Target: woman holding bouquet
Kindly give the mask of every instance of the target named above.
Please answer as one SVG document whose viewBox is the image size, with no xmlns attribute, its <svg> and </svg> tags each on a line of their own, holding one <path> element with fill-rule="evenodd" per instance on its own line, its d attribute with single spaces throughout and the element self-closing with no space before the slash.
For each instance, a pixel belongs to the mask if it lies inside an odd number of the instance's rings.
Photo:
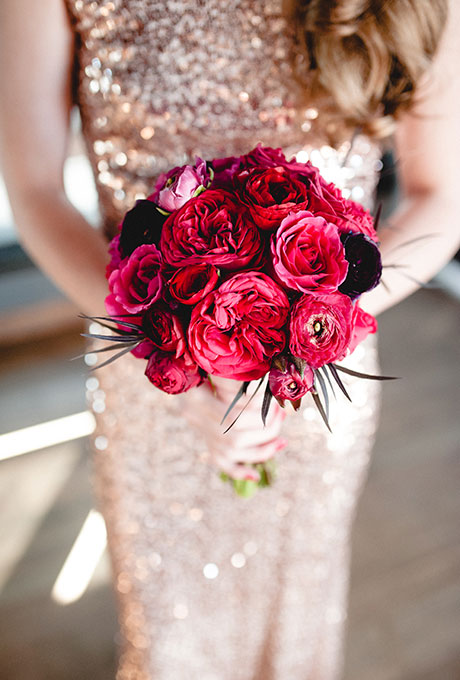
<svg viewBox="0 0 460 680">
<path fill-rule="evenodd" d="M 50 0 L 46 4 L 6 0 L 1 7 L 0 66 L 3 74 L 0 104 L 3 168 L 18 228 L 27 249 L 83 311 L 92 315 L 105 315 L 107 248 L 105 238 L 115 236 L 118 223 L 136 201 L 148 196 L 159 174 L 202 158 L 239 157 L 254 148 L 260 162 L 273 166 L 263 147 L 281 147 L 287 158 L 309 159 L 351 199 L 371 208 L 383 138 L 394 131 L 406 197 L 388 230 L 379 232 L 383 260 L 390 264 L 400 245 L 418 238 L 418 245 L 401 256 L 410 278 L 388 268 L 381 286 L 361 297 L 362 308 L 375 315 L 413 292 L 416 280 L 428 280 L 455 252 L 458 242 L 457 194 L 460 177 L 458 124 L 460 95 L 458 32 L 460 25 L 459 6 L 442 0 L 333 1 L 323 0 L 233 0 L 224 4 L 215 0 L 159 3 L 152 0 Z M 174 398 L 152 388 L 144 378 L 142 362 L 128 355 L 98 373 L 97 429 L 93 454 L 96 495 L 106 520 L 123 639 L 117 680 L 159 680 L 331 680 L 340 676 L 349 562 L 349 539 L 356 503 L 366 472 L 377 418 L 378 392 L 375 382 L 350 379 L 347 384 L 353 403 L 340 402 L 331 418 L 331 435 L 312 404 L 285 418 L 277 403 L 271 406 L 266 427 L 261 426 L 257 397 L 226 436 L 219 422 L 240 383 L 218 378 L 215 395 L 206 384 Z M 65 199 L 61 172 L 67 149 L 69 112 L 74 100 L 79 105 L 87 148 L 99 191 L 103 230 L 94 231 Z M 217 468 L 235 474 L 241 464 L 265 461 L 279 450 L 276 484 L 245 500 L 218 479 Z M 372 334 L 344 364 L 371 374 L 378 371 Z M 435 241 L 421 238 L 436 231 Z"/>
</svg>

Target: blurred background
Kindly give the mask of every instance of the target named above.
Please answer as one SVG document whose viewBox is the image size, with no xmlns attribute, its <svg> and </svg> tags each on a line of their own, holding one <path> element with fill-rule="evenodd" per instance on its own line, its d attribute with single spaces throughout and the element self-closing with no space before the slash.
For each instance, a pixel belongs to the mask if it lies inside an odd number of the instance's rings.
<svg viewBox="0 0 460 680">
<path fill-rule="evenodd" d="M 85 392 L 98 389 L 94 377 L 88 375 L 84 360 L 70 360 L 84 350 L 78 312 L 33 265 L 18 243 L 4 187 L 0 178 L 0 531 L 0 680 L 109 680 L 115 673 L 117 627 L 102 517 L 92 509 L 88 439 L 94 425 L 85 403 Z M 354 533 L 352 577 L 345 680 L 460 680 L 460 263 L 454 259 L 430 285 L 380 317 L 380 348 L 383 373 L 402 376 L 403 380 L 385 385 L 380 429 L 369 476 L 360 504 Z M 95 225 L 97 221 L 96 193 L 75 122 L 76 135 L 66 167 L 66 186 L 71 200 Z M 388 213 L 398 193 L 391 155 L 385 155 L 380 188 Z"/>
</svg>

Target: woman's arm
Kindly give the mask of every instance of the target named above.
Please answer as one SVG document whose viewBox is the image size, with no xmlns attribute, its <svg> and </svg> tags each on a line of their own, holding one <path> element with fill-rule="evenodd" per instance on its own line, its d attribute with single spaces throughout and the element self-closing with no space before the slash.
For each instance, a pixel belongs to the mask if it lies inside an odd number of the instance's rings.
<svg viewBox="0 0 460 680">
<path fill-rule="evenodd" d="M 416 281 L 427 282 L 452 258 L 460 245 L 460 46 L 458 39 L 460 28 L 460 3 L 453 1 L 450 5 L 450 15 L 441 46 L 415 109 L 404 117 L 398 127 L 396 138 L 396 149 L 401 185 L 404 197 L 400 207 L 381 231 L 381 247 L 384 264 L 408 265 L 401 269 L 384 269 L 383 280 L 390 291 L 381 286 L 362 297 L 362 307 L 373 314 L 378 314 L 406 297 L 418 288 Z M 412 245 L 403 246 L 403 243 L 417 239 Z"/>
<path fill-rule="evenodd" d="M 67 151 L 71 102 L 71 72 L 73 61 L 73 36 L 62 0 L 48 0 L 44 2 L 30 2 L 26 0 L 3 0 L 0 6 L 0 143 L 2 168 L 20 238 L 25 247 L 38 264 L 77 305 L 81 310 L 93 315 L 104 313 L 104 297 L 106 293 L 105 269 L 107 248 L 102 235 L 91 227 L 66 199 L 63 184 L 63 166 Z"/>
</svg>

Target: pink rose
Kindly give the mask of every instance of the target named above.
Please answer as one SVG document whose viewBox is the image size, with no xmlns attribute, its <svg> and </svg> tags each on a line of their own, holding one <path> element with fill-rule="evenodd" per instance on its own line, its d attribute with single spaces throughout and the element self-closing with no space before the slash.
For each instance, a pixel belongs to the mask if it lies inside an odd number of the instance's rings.
<svg viewBox="0 0 460 680">
<path fill-rule="evenodd" d="M 202 368 L 209 373 L 239 380 L 250 380 L 262 377 L 269 369 L 272 357 L 282 351 L 285 345 L 285 334 L 283 329 L 289 310 L 289 304 L 285 292 L 266 274 L 255 272 L 241 272 L 233 276 L 222 284 L 217 290 L 210 293 L 193 310 L 188 332 L 188 344 L 193 357 Z"/>
<path fill-rule="evenodd" d="M 181 322 L 178 317 L 165 308 L 153 307 L 146 311 L 143 317 L 143 330 L 145 334 L 154 346 L 164 352 L 173 353 L 177 356 L 182 355 L 186 348 L 185 337 Z"/>
<path fill-rule="evenodd" d="M 312 389 L 314 382 L 314 372 L 310 366 L 304 362 L 299 372 L 299 360 L 292 361 L 284 356 L 280 356 L 274 360 L 269 374 L 269 384 L 271 392 L 281 406 L 284 406 L 284 400 L 296 401 L 302 398 L 306 393 Z"/>
<path fill-rule="evenodd" d="M 296 213 L 292 213 L 283 220 L 279 228 L 272 238 L 271 249 L 274 269 L 278 277 L 288 288 L 304 292 L 333 292 L 344 281 L 348 270 L 348 263 L 345 257 L 345 252 L 336 226 L 327 222 L 321 217 L 315 217 L 310 211 L 301 211 Z"/>
<path fill-rule="evenodd" d="M 223 190 L 210 189 L 197 197 L 189 200 L 184 206 L 169 217 L 164 225 L 161 240 L 161 251 L 166 262 L 175 267 L 206 263 L 228 270 L 240 269 L 250 265 L 254 266 L 262 257 L 263 249 L 259 232 L 247 215 L 247 209 L 239 203 L 233 195 Z"/>
<path fill-rule="evenodd" d="M 121 305 L 127 312 L 138 313 L 151 307 L 160 297 L 163 285 L 162 272 L 163 267 L 161 254 L 154 244 L 138 246 L 130 256 L 121 262 L 119 268 L 113 271 L 109 278 L 109 286 L 115 301 Z"/>
<path fill-rule="evenodd" d="M 206 296 L 209 292 L 215 288 L 219 280 L 219 273 L 217 268 L 210 264 L 200 264 L 190 265 L 177 270 L 168 283 L 170 295 L 176 300 L 185 305 L 194 305 Z"/>
<path fill-rule="evenodd" d="M 356 348 L 369 334 L 374 334 L 377 330 L 377 320 L 370 314 L 361 309 L 358 303 L 355 303 L 353 311 L 352 323 L 353 327 L 350 343 L 348 347 L 348 354 L 351 354 Z"/>
<path fill-rule="evenodd" d="M 205 189 L 210 184 L 210 176 L 205 161 L 198 157 L 196 158 L 195 166 L 189 165 L 185 165 L 181 167 L 175 167 L 167 173 L 161 175 L 157 181 L 154 192 L 149 198 L 165 211 L 172 212 L 180 208 L 189 200 Z"/>
<path fill-rule="evenodd" d="M 249 174 L 241 173 L 236 179 L 236 184 L 240 185 L 242 199 L 249 207 L 253 221 L 261 230 L 271 230 L 278 227 L 282 220 L 291 212 L 305 209 L 308 204 L 306 188 L 305 184 L 297 179 L 282 167 L 250 170 Z"/>
<path fill-rule="evenodd" d="M 161 390 L 169 394 L 178 394 L 186 391 L 201 384 L 203 379 L 198 367 L 187 352 L 179 357 L 159 351 L 155 351 L 149 358 L 145 372 L 145 374 L 152 384 Z"/>
<path fill-rule="evenodd" d="M 305 295 L 295 304 L 291 312 L 290 333 L 290 349 L 293 355 L 304 359 L 313 368 L 318 368 L 328 363 L 341 360 L 346 354 L 351 339 L 353 306 L 349 297 L 338 292 L 321 295 Z"/>
</svg>

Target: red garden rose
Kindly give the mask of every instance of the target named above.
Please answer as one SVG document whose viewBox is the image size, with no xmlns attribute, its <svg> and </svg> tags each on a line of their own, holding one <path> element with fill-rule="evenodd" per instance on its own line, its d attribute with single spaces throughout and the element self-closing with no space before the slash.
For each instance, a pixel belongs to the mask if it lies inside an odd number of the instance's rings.
<svg viewBox="0 0 460 680">
<path fill-rule="evenodd" d="M 219 280 L 219 273 L 216 267 L 210 264 L 204 263 L 192 265 L 178 269 L 171 278 L 168 283 L 170 295 L 176 300 L 186 305 L 194 305 L 206 296 L 209 292 L 215 288 Z"/>
<path fill-rule="evenodd" d="M 341 232 L 347 232 L 348 230 L 366 235 L 374 241 L 378 243 L 379 239 L 375 229 L 373 219 L 370 213 L 360 204 L 350 199 L 345 199 L 343 212 L 339 214 L 336 222 Z"/>
<path fill-rule="evenodd" d="M 162 272 L 163 266 L 161 253 L 154 244 L 138 246 L 131 255 L 120 263 L 119 268 L 114 270 L 109 278 L 109 286 L 116 302 L 120 304 L 127 312 L 137 313 L 149 308 L 159 299 L 163 285 Z"/>
<path fill-rule="evenodd" d="M 256 263 L 262 256 L 261 238 L 257 229 L 238 200 L 229 192 L 219 189 L 209 189 L 197 197 L 190 199 L 183 207 L 171 215 L 164 224 L 161 240 L 161 251 L 166 262 L 175 267 L 206 263 L 228 270 L 240 269 Z"/>
<path fill-rule="evenodd" d="M 272 238 L 271 247 L 273 265 L 277 276 L 288 288 L 304 292 L 331 292 L 337 289 L 347 275 L 348 263 L 345 257 L 345 252 L 336 226 L 327 222 L 321 217 L 315 217 L 310 211 L 301 211 L 291 214 L 285 218 Z"/>
<path fill-rule="evenodd" d="M 237 177 L 236 183 L 240 185 L 242 200 L 249 206 L 251 215 L 256 225 L 262 230 L 271 230 L 278 227 L 281 222 L 290 212 L 305 209 L 308 204 L 306 185 L 297 179 L 282 167 L 276 167 L 261 170 L 257 169 L 251 170 L 247 175 L 243 173 Z"/>
<path fill-rule="evenodd" d="M 355 303 L 353 311 L 352 323 L 353 329 L 350 343 L 348 347 L 348 354 L 351 354 L 356 348 L 369 334 L 374 334 L 377 330 L 377 320 L 370 314 L 366 312 L 360 307 L 358 303 Z"/>
<path fill-rule="evenodd" d="M 348 232 L 363 233 L 378 243 L 378 237 L 374 228 L 372 215 L 359 204 L 349 199 L 344 198 L 340 189 L 332 183 L 327 184 L 322 177 L 318 175 L 317 181 L 311 184 L 308 194 L 310 205 L 310 210 L 316 214 L 322 216 L 328 221 L 336 224 L 340 232 Z"/>
<path fill-rule="evenodd" d="M 239 380 L 250 380 L 262 377 L 269 370 L 272 357 L 282 351 L 285 345 L 285 334 L 283 329 L 289 310 L 289 304 L 285 293 L 269 276 L 258 272 L 242 272 L 232 276 L 194 308 L 188 332 L 188 342 L 191 353 L 198 364 L 208 373 Z"/>
<path fill-rule="evenodd" d="M 176 356 L 183 354 L 186 348 L 184 332 L 180 321 L 177 316 L 170 312 L 168 309 L 154 307 L 146 311 L 143 317 L 143 330 L 148 339 L 159 349 L 165 352 L 175 353 Z"/>
<path fill-rule="evenodd" d="M 338 292 L 321 295 L 305 295 L 295 304 L 291 312 L 290 333 L 290 349 L 293 355 L 306 360 L 313 369 L 328 363 L 341 360 L 346 354 L 351 338 L 353 306 L 349 297 Z"/>
<path fill-rule="evenodd" d="M 169 394 L 178 394 L 186 391 L 201 384 L 203 377 L 199 370 L 199 368 L 186 351 L 181 357 L 176 357 L 172 354 L 156 351 L 149 358 L 145 372 L 145 374 L 152 384 L 163 391 Z"/>
</svg>

